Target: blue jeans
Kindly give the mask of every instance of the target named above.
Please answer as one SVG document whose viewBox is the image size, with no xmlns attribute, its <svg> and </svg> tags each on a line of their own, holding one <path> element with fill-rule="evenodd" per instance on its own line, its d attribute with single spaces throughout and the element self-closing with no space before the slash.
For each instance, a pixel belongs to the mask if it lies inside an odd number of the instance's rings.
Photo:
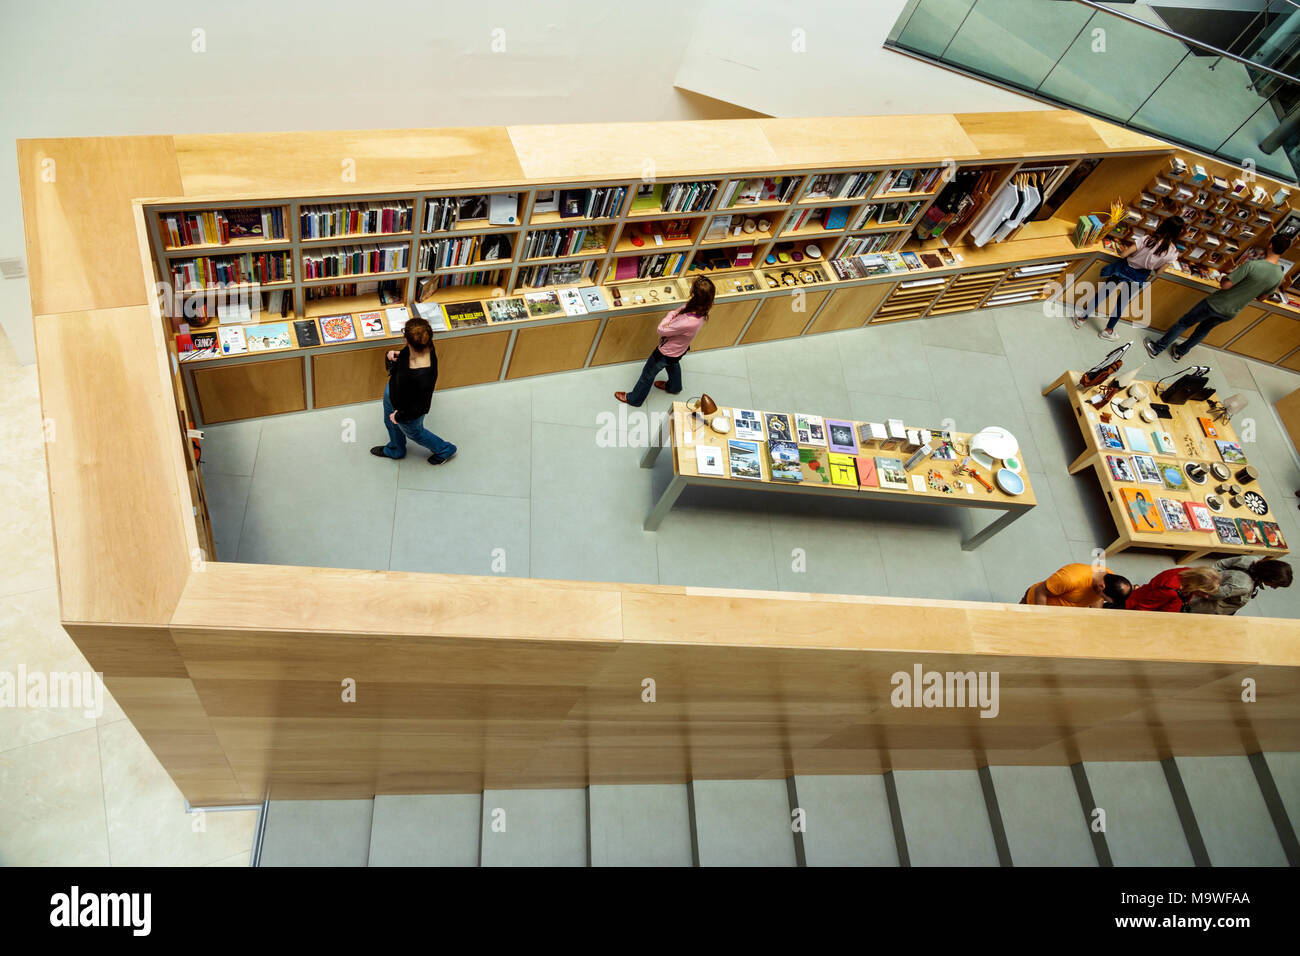
<svg viewBox="0 0 1300 956">
<path fill-rule="evenodd" d="M 1153 346 L 1158 355 L 1171 345 L 1184 330 L 1195 325 L 1194 331 L 1182 344 L 1181 350 L 1184 354 L 1199 344 L 1217 326 L 1231 320 L 1235 316 L 1223 316 L 1209 306 L 1207 300 L 1203 299 L 1184 314 Z"/>
<path fill-rule="evenodd" d="M 1131 301 L 1150 280 L 1150 270 L 1131 267 L 1125 261 L 1120 261 L 1103 268 L 1100 273 L 1102 277 L 1111 280 L 1099 290 L 1098 303 L 1104 302 L 1109 293 L 1108 285 L 1116 290 L 1115 305 L 1110 319 L 1106 327 L 1107 332 L 1113 330 L 1117 325 L 1123 312 Z"/>
<path fill-rule="evenodd" d="M 627 403 L 632 406 L 642 405 L 660 371 L 666 368 L 668 372 L 667 393 L 678 394 L 682 389 L 680 365 L 680 357 L 666 357 L 656 348 L 645 364 L 639 379 L 631 392 L 627 395 Z"/>
<path fill-rule="evenodd" d="M 446 459 L 456 452 L 456 446 L 436 435 L 424 427 L 425 416 L 406 422 L 394 423 L 390 417 L 394 410 L 391 400 L 388 386 L 386 385 L 383 397 L 384 420 L 390 439 L 383 452 L 386 456 L 395 459 L 401 459 L 406 455 L 407 438 L 430 450 L 434 456 Z"/>
</svg>

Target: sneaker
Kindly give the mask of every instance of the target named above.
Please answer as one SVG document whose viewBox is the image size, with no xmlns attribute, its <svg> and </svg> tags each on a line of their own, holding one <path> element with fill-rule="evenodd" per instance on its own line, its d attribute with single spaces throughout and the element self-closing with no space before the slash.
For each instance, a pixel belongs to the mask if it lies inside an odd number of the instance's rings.
<svg viewBox="0 0 1300 956">
<path fill-rule="evenodd" d="M 1109 341 L 1117 341 L 1119 337 L 1116 331 L 1112 329 L 1104 329 L 1098 332 L 1099 338 Z"/>
<path fill-rule="evenodd" d="M 1186 353 L 1185 350 L 1179 349 L 1178 346 L 1172 346 L 1170 350 L 1171 357 L 1177 362 L 1182 361 Z"/>
<path fill-rule="evenodd" d="M 384 446 L 375 446 L 370 449 L 370 453 L 376 457 L 385 458 L 391 458 L 387 456 L 384 450 Z"/>
<path fill-rule="evenodd" d="M 441 457 L 434 455 L 429 456 L 428 462 L 433 465 L 439 465 L 451 460 L 456 456 L 458 450 L 455 450 L 449 455 Z"/>
<path fill-rule="evenodd" d="M 1146 351 L 1150 357 L 1155 358 L 1160 354 L 1155 347 L 1155 341 L 1148 339 L 1143 342 Z"/>
<path fill-rule="evenodd" d="M 1085 315 L 1076 315 L 1070 318 L 1074 329 L 1081 329 L 1086 324 L 1088 317 L 1085 313 Z"/>
</svg>

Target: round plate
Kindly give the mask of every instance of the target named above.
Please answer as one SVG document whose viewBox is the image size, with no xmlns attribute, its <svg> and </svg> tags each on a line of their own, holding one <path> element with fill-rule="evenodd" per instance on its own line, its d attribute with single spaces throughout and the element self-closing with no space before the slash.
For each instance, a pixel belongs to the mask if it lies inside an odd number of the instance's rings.
<svg viewBox="0 0 1300 956">
<path fill-rule="evenodd" d="M 970 439 L 970 446 L 972 450 L 979 449 L 992 458 L 1001 458 L 1014 457 L 1018 451 L 1018 443 L 1014 436 L 1006 429 L 996 426 L 989 426 L 984 428 Z"/>
<path fill-rule="evenodd" d="M 1222 463 L 1216 462 L 1210 465 L 1211 474 L 1219 481 L 1225 481 L 1230 477 L 1231 473 L 1228 467 Z"/>
<path fill-rule="evenodd" d="M 1110 407 L 1114 414 L 1119 418 L 1123 420 L 1131 419 L 1135 413 L 1133 408 L 1124 409 L 1120 405 L 1118 401 L 1113 401 Z"/>
<path fill-rule="evenodd" d="M 1194 462 L 1189 462 L 1183 464 L 1183 469 L 1188 479 L 1195 484 L 1202 485 L 1208 481 L 1208 472 L 1204 470 L 1204 466 L 1202 466 L 1201 477 L 1198 479 L 1190 469 L 1194 465 L 1199 464 Z"/>
<path fill-rule="evenodd" d="M 821 257 L 821 251 L 818 245 L 814 243 L 808 243 L 804 248 L 804 253 L 808 258 L 817 259 Z"/>
<path fill-rule="evenodd" d="M 1267 503 L 1263 496 L 1254 491 L 1246 491 L 1242 497 L 1246 508 L 1254 514 L 1258 516 L 1262 516 L 1268 513 L 1269 508 Z"/>
<path fill-rule="evenodd" d="M 1022 469 L 1022 464 L 1018 458 L 1010 457 L 1003 460 L 1003 466 L 1007 469 L 1017 474 L 1021 473 Z"/>
<path fill-rule="evenodd" d="M 730 429 L 730 419 L 726 414 L 718 413 L 711 419 L 710 424 L 711 429 L 720 434 L 726 434 Z"/>
<path fill-rule="evenodd" d="M 1140 413 L 1142 420 L 1148 423 L 1152 423 L 1155 422 L 1157 416 L 1153 410 L 1149 408 L 1143 408 Z"/>
<path fill-rule="evenodd" d="M 1221 512 L 1223 508 L 1223 504 L 1222 499 L 1215 495 L 1206 495 L 1205 504 L 1210 510 L 1216 512 Z"/>
<path fill-rule="evenodd" d="M 1006 468 L 1002 468 L 996 473 L 995 480 L 999 488 L 1007 494 L 1013 496 L 1021 494 L 1025 487 L 1023 479 L 1016 473 Z"/>
</svg>

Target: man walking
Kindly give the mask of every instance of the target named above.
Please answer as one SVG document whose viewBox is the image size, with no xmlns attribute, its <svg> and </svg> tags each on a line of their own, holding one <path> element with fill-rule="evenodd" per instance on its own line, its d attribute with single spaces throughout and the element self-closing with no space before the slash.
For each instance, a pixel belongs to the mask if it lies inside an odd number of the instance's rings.
<svg viewBox="0 0 1300 956">
<path fill-rule="evenodd" d="M 1209 295 L 1186 312 L 1160 339 L 1143 341 L 1149 355 L 1154 358 L 1171 345 L 1184 330 L 1196 326 L 1184 342 L 1171 348 L 1170 354 L 1178 362 L 1216 327 L 1232 319 L 1252 301 L 1275 291 L 1284 279 L 1285 272 L 1278 259 L 1289 248 L 1290 240 L 1280 236 L 1275 236 L 1270 240 L 1267 255 L 1262 259 L 1254 259 L 1239 266 L 1222 281 L 1220 290 Z"/>
</svg>

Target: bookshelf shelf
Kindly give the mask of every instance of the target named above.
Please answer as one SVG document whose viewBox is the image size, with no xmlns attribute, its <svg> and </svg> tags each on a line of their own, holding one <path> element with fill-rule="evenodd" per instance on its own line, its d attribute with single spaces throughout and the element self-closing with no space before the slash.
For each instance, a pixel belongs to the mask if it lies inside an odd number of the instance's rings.
<svg viewBox="0 0 1300 956">
<path fill-rule="evenodd" d="M 611 225 L 620 221 L 620 217 L 611 217 L 596 219 L 590 219 L 570 217 L 566 218 L 558 212 L 533 213 L 527 228 L 531 230 L 541 228 L 574 228 Z"/>
<path fill-rule="evenodd" d="M 290 247 L 293 243 L 288 239 L 272 239 L 251 238 L 247 239 L 235 239 L 223 244 L 204 244 L 174 247 L 165 247 L 164 250 L 168 258 L 183 258 L 243 252 L 253 249 L 278 249 Z"/>
<path fill-rule="evenodd" d="M 382 233 L 356 234 L 337 236 L 309 238 L 303 238 L 299 240 L 301 246 L 310 247 L 336 245 L 343 246 L 355 244 L 364 244 L 387 241 L 398 241 L 412 238 L 415 234 L 410 231 L 386 234 Z"/>
<path fill-rule="evenodd" d="M 408 274 L 407 269 L 377 272 L 357 273 L 307 279 L 301 280 L 303 286 L 331 285 L 375 279 L 405 278 Z M 290 283 L 264 283 L 263 286 L 286 285 Z"/>
</svg>

